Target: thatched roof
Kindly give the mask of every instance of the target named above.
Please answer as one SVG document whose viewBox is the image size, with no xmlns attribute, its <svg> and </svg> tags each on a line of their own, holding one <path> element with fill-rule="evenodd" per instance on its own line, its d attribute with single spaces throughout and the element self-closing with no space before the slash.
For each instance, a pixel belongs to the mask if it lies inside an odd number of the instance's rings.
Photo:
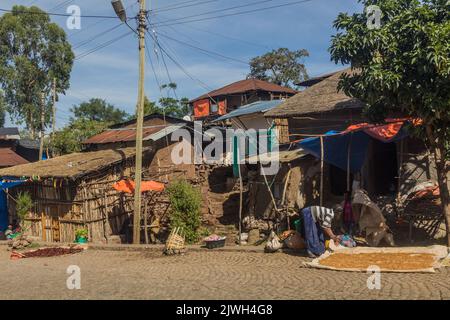
<svg viewBox="0 0 450 320">
<path fill-rule="evenodd" d="M 37 176 L 41 178 L 69 178 L 73 180 L 105 168 L 114 164 L 118 164 L 127 159 L 135 156 L 135 148 L 125 148 L 123 149 L 111 149 L 92 152 L 74 153 L 50 159 L 32 163 L 20 165 L 0 170 L 0 177 L 11 177 L 20 178 L 24 177 L 28 178 Z"/>
<path fill-rule="evenodd" d="M 338 91 L 337 89 L 340 78 L 343 73 L 351 73 L 350 69 L 346 69 L 341 71 L 308 88 L 285 101 L 277 107 L 265 113 L 265 117 L 278 118 L 285 118 L 308 114 L 319 113 L 342 109 L 358 108 L 362 108 L 363 104 L 358 100 L 345 95 L 342 91 Z"/>
</svg>

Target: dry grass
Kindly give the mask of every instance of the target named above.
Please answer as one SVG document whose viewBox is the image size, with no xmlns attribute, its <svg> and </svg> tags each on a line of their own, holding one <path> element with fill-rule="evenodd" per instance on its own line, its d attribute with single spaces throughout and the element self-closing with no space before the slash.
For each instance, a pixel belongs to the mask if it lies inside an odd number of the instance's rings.
<svg viewBox="0 0 450 320">
<path fill-rule="evenodd" d="M 338 72 L 330 77 L 288 99 L 277 107 L 265 113 L 265 117 L 280 118 L 285 118 L 307 114 L 352 108 L 362 108 L 363 104 L 359 101 L 344 94 L 342 91 L 338 92 L 338 85 L 340 77 L 343 73 L 351 73 L 350 69 L 345 69 L 345 70 Z"/>
<path fill-rule="evenodd" d="M 0 170 L 0 177 L 18 177 L 16 178 L 37 176 L 41 178 L 70 178 L 74 179 L 90 173 L 121 162 L 129 158 L 134 157 L 135 153 L 135 148 L 125 148 L 123 149 L 111 149 L 92 152 L 76 153 L 66 155 L 42 161 L 6 168 Z"/>
</svg>

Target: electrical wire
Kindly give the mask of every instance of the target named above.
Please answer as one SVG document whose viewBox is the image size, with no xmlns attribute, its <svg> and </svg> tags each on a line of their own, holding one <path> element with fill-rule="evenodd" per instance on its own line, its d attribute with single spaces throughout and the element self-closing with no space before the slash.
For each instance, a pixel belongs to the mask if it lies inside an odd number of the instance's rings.
<svg viewBox="0 0 450 320">
<path fill-rule="evenodd" d="M 90 38 L 85 40 L 78 43 L 73 46 L 73 49 L 76 49 L 82 47 L 91 42 L 101 37 L 106 34 L 115 30 L 121 26 L 122 26 L 122 23 L 119 24 L 113 27 L 103 31 L 97 34 Z"/>
<path fill-rule="evenodd" d="M 76 61 L 84 58 L 89 55 L 106 47 L 114 43 L 131 34 L 133 32 L 129 31 L 128 32 L 116 38 L 115 38 L 103 43 L 96 47 L 86 51 L 78 55 L 74 60 Z"/>
<path fill-rule="evenodd" d="M 248 66 L 248 62 L 224 55 L 220 53 L 201 48 L 190 44 L 181 40 L 176 39 L 165 34 L 160 32 L 157 32 L 157 34 L 163 36 L 163 37 L 168 39 L 179 43 L 189 47 L 200 51 L 209 56 L 213 55 L 216 56 L 220 57 L 224 59 L 237 62 L 245 65 Z"/>
<path fill-rule="evenodd" d="M 164 23 L 160 25 L 157 25 L 160 27 L 172 25 L 184 24 L 188 23 L 205 21 L 214 19 L 218 19 L 228 17 L 246 14 L 258 12 L 268 10 L 295 5 L 310 2 L 316 0 L 302 0 L 298 1 L 292 2 L 267 7 L 259 8 L 251 10 L 237 12 L 233 13 L 225 14 L 219 16 L 207 17 L 206 18 L 190 20 L 186 21 L 182 21 L 171 23 Z"/>
<path fill-rule="evenodd" d="M 61 8 L 67 5 L 68 5 L 74 1 L 75 0 L 68 0 L 64 1 L 58 5 L 55 6 L 48 10 L 49 11 L 59 10 Z"/>
<path fill-rule="evenodd" d="M 170 6 L 162 7 L 155 9 L 151 10 L 151 12 L 156 13 L 162 12 L 175 10 L 185 8 L 197 6 L 203 4 L 211 3 L 213 2 L 222 1 L 220 0 L 205 0 L 201 1 L 197 0 L 193 1 L 192 0 L 190 1 L 183 2 L 176 4 L 174 4 Z M 192 4 L 187 4 L 187 3 L 191 3 Z"/>
<path fill-rule="evenodd" d="M 4 9 L 0 8 L 1 13 L 2 12 L 18 14 L 33 14 L 44 15 L 55 16 L 68 17 L 72 17 L 73 15 L 72 14 L 54 13 L 42 11 L 28 12 L 30 11 L 23 11 Z M 117 19 L 117 16 L 112 16 L 92 15 L 84 15 L 81 17 L 86 18 L 96 18 L 113 19 Z"/>
<path fill-rule="evenodd" d="M 164 24 L 191 18 L 196 18 L 202 16 L 208 15 L 214 13 L 222 13 L 226 11 L 234 10 L 256 5 L 274 1 L 276 0 L 261 0 L 253 2 L 247 4 L 230 7 L 228 8 L 218 9 L 197 14 L 183 17 L 167 20 L 160 23 Z"/>
<path fill-rule="evenodd" d="M 104 18 L 92 23 L 87 26 L 82 28 L 83 29 L 77 30 L 77 31 L 73 33 L 68 35 L 68 38 L 78 35 L 78 34 L 91 28 L 94 26 L 99 24 L 108 20 L 106 17 L 106 19 Z M 137 2 L 136 2 L 126 7 L 125 11 L 126 10 L 130 10 L 131 9 L 139 3 Z"/>
<path fill-rule="evenodd" d="M 154 38 L 152 34 L 148 32 L 155 42 L 160 49 L 162 53 L 166 54 L 166 55 L 180 70 L 194 82 L 195 82 L 199 85 L 204 89 L 208 91 L 212 91 L 213 89 L 200 80 L 196 78 L 192 75 L 184 68 L 180 62 L 179 62 L 171 55 L 168 52 L 161 44 L 159 40 L 160 39 Z M 217 103 L 214 98 L 207 94 L 210 99 L 215 103 Z"/>
</svg>

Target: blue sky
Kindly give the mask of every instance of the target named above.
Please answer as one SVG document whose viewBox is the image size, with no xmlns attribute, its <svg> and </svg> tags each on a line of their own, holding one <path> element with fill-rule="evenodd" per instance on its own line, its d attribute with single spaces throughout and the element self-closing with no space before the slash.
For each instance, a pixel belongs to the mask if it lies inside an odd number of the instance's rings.
<svg viewBox="0 0 450 320">
<path fill-rule="evenodd" d="M 328 50 L 331 36 L 334 32 L 331 24 L 339 12 L 361 12 L 363 7 L 354 0 L 313 0 L 299 4 L 246 14 L 181 24 L 174 24 L 183 20 L 162 23 L 165 21 L 198 15 L 207 12 L 248 4 L 248 7 L 202 15 L 191 20 L 228 14 L 292 2 L 296 0 L 267 0 L 263 3 L 251 4 L 261 0 L 147 0 L 147 7 L 156 11 L 150 15 L 150 20 L 161 25 L 152 29 L 163 34 L 158 37 L 162 45 L 169 53 L 195 80 L 190 78 L 166 56 L 165 60 L 170 77 L 179 86 L 175 93 L 179 97 L 193 98 L 206 92 L 205 86 L 214 89 L 235 81 L 243 79 L 249 71 L 248 66 L 243 63 L 253 57 L 279 47 L 286 47 L 290 49 L 307 49 L 311 56 L 304 61 L 311 77 L 343 68 L 330 61 Z M 134 112 L 137 96 L 138 62 L 138 50 L 136 34 L 131 34 L 108 46 L 76 60 L 71 75 L 71 87 L 58 103 L 57 126 L 62 128 L 69 120 L 71 106 L 94 97 L 102 98 L 130 113 Z M 81 30 L 68 30 L 65 17 L 52 17 L 52 20 L 65 29 L 77 55 L 88 52 L 92 49 L 129 31 L 125 25 L 110 30 L 121 22 L 117 19 L 103 19 L 81 18 Z M 15 4 L 29 5 L 33 4 L 51 12 L 64 13 L 69 5 L 79 5 L 82 15 L 91 15 L 114 16 L 114 12 L 110 4 L 110 0 L 1 0 L 0 8 L 9 9 Z M 174 96 L 173 92 L 160 91 L 151 68 L 147 63 L 145 93 L 152 101 L 168 95 Z M 159 83 L 169 83 L 161 54 L 149 37 L 147 41 Z M 172 39 L 189 43 L 197 47 L 220 53 L 236 60 L 229 60 L 214 56 L 209 56 Z M 122 0 L 130 18 L 135 16 L 138 8 L 137 0 Z M 173 9 L 183 4 L 187 7 Z M 131 26 L 135 26 L 135 21 L 130 21 Z M 12 125 L 8 118 L 7 125 Z"/>
</svg>

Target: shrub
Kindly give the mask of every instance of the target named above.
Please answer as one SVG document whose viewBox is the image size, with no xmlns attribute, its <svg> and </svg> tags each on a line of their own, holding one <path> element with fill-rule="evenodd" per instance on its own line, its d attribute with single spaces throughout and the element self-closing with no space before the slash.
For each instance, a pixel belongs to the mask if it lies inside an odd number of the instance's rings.
<svg viewBox="0 0 450 320">
<path fill-rule="evenodd" d="M 201 224 L 201 196 L 199 190 L 195 188 L 185 180 L 179 180 L 171 183 L 167 189 L 169 195 L 171 207 L 170 212 L 170 225 L 171 229 L 178 227 L 180 227 L 188 243 L 196 242 L 199 238 L 198 230 Z"/>
<path fill-rule="evenodd" d="M 27 192 L 20 192 L 18 195 L 17 199 L 16 208 L 16 212 L 21 221 L 24 221 L 24 219 L 33 206 L 33 202 L 31 197 L 29 193 Z"/>
</svg>

